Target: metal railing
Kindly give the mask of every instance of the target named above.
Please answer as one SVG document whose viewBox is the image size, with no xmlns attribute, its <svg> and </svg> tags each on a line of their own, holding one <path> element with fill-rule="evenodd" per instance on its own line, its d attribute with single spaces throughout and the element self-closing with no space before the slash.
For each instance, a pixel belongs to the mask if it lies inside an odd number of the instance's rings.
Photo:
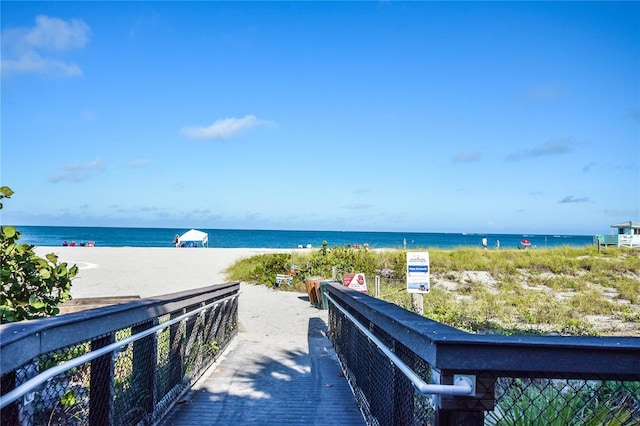
<svg viewBox="0 0 640 426">
<path fill-rule="evenodd" d="M 607 245 L 613 245 L 619 247 L 627 246 L 629 247 L 640 246 L 640 235 L 622 234 L 617 234 L 613 235 L 594 235 L 594 244 Z"/>
<path fill-rule="evenodd" d="M 0 325 L 0 370 L 1 376 L 0 425 L 136 425 L 154 424 L 164 415 L 215 360 L 237 333 L 239 283 L 235 282 L 100 308 L 34 321 Z"/>
<path fill-rule="evenodd" d="M 330 284 L 326 288 L 329 305 L 329 335 L 368 425 L 552 425 L 640 425 L 640 337 L 499 336 L 471 334 L 436 322 L 389 303 L 349 289 L 343 286 Z M 475 391 L 471 396 L 448 392 L 461 376 L 475 376 Z M 421 387 L 415 383 L 445 386 L 443 393 L 439 387 Z"/>
<path fill-rule="evenodd" d="M 337 303 L 330 295 L 326 298 L 364 334 L 386 355 L 390 362 L 392 362 L 412 384 L 417 392 L 421 395 L 473 395 L 475 392 L 475 376 L 461 375 L 454 377 L 454 385 L 446 385 L 428 384 L 406 364 L 389 348 L 377 337 L 372 333 L 344 308 Z"/>
</svg>

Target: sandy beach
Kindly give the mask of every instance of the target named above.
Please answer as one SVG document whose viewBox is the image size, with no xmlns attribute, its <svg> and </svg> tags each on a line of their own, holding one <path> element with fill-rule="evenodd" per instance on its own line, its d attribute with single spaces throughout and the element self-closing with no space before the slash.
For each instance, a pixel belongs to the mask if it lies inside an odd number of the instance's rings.
<svg viewBox="0 0 640 426">
<path fill-rule="evenodd" d="M 135 296 L 143 298 L 155 296 L 227 282 L 224 270 L 239 259 L 262 253 L 288 252 L 282 249 L 218 248 L 150 248 L 128 247 L 35 247 L 35 251 L 40 257 L 50 252 L 59 256 L 59 262 L 66 262 L 70 265 L 76 264 L 79 268 L 79 273 L 73 280 L 71 294 L 73 299 L 100 297 L 122 297 Z"/>
</svg>

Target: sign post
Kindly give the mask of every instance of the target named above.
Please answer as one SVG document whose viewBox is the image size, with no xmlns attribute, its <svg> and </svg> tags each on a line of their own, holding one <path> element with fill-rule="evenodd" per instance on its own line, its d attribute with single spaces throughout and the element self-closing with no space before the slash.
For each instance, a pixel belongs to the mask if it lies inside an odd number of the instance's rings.
<svg viewBox="0 0 640 426">
<path fill-rule="evenodd" d="M 430 279 L 429 256 L 429 252 L 407 252 L 407 268 L 406 272 L 407 290 L 411 295 L 413 311 L 420 315 L 424 314 L 423 294 L 430 292 Z"/>
<path fill-rule="evenodd" d="M 407 290 L 410 293 L 428 293 L 430 290 L 429 252 L 407 252 L 407 268 L 406 272 Z"/>
</svg>

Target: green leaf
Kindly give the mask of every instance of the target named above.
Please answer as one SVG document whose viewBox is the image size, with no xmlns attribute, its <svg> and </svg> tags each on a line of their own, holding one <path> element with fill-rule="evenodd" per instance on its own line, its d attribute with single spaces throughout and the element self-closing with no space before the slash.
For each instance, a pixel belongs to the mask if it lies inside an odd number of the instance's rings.
<svg viewBox="0 0 640 426">
<path fill-rule="evenodd" d="M 10 239 L 15 237 L 16 233 L 16 229 L 12 226 L 5 226 L 7 227 L 2 227 L 2 233 L 5 238 Z"/>
<path fill-rule="evenodd" d="M 76 266 L 78 265 L 74 265 L 69 269 L 68 276 L 70 278 L 74 278 L 77 274 L 79 270 L 80 269 Z"/>
<path fill-rule="evenodd" d="M 61 277 L 66 276 L 68 271 L 67 270 L 66 265 L 67 264 L 64 263 L 60 264 L 56 267 L 55 272 L 56 276 Z"/>
<path fill-rule="evenodd" d="M 74 392 L 70 390 L 68 390 L 62 397 L 60 401 L 63 406 L 70 407 L 76 404 L 76 397 Z"/>
<path fill-rule="evenodd" d="M 1 305 L 3 306 L 0 306 L 0 323 L 16 322 L 16 318 L 17 319 L 13 309 L 10 307 L 5 305 Z"/>
<path fill-rule="evenodd" d="M 46 303 L 40 301 L 31 305 L 34 309 L 39 310 L 40 310 L 46 307 Z"/>
<path fill-rule="evenodd" d="M 37 300 L 35 295 L 31 295 L 29 298 L 29 305 L 35 309 L 39 309 L 38 310 L 43 308 L 47 305 L 44 302 Z"/>
<path fill-rule="evenodd" d="M 3 197 L 10 198 L 14 193 L 14 192 L 10 187 L 6 186 L 2 186 L 1 188 L 0 186 L 0 193 L 1 193 Z"/>
<path fill-rule="evenodd" d="M 50 278 L 51 276 L 51 271 L 48 269 L 41 269 L 40 272 L 40 276 L 45 280 Z"/>
</svg>

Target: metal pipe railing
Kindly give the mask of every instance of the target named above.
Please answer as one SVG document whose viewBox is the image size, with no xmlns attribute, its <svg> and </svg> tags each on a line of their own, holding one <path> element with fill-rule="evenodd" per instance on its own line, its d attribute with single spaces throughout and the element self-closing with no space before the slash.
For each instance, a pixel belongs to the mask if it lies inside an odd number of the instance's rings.
<svg viewBox="0 0 640 426">
<path fill-rule="evenodd" d="M 177 317 L 168 321 L 126 338 L 91 352 L 85 354 L 56 366 L 48 369 L 27 381 L 4 395 L 0 396 L 0 409 L 4 408 L 15 401 L 19 398 L 33 391 L 41 385 L 52 378 L 62 373 L 127 345 L 152 334 L 157 333 L 176 323 L 180 322 L 220 304 L 221 304 L 238 297 L 239 293 L 218 300 Z"/>
<path fill-rule="evenodd" d="M 376 336 L 343 307 L 339 304 L 327 293 L 325 293 L 328 300 L 343 314 L 384 353 L 387 357 L 409 380 L 419 394 L 423 396 L 436 395 L 458 395 L 475 396 L 475 375 L 454 375 L 454 385 L 431 384 L 427 383 L 407 365 L 389 348 Z"/>
</svg>

